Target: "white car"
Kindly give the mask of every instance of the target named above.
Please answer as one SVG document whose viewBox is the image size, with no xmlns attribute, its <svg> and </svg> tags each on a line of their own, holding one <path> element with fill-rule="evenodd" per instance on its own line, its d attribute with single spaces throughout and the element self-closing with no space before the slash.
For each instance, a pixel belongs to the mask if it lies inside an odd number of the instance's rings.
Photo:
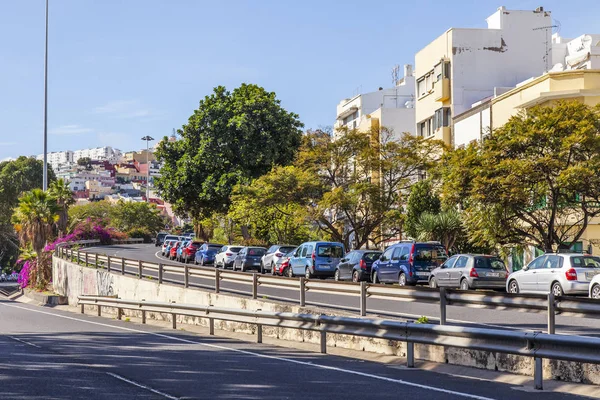
<svg viewBox="0 0 600 400">
<path fill-rule="evenodd" d="M 590 289 L 590 283 L 600 272 L 600 257 L 575 253 L 548 253 L 538 257 L 521 270 L 511 273 L 506 280 L 506 289 L 508 293 L 535 293 L 546 294 L 551 292 L 556 296 L 575 294 L 588 294 Z"/>
<path fill-rule="evenodd" d="M 165 256 L 166 248 L 169 247 L 169 246 L 173 240 L 165 240 L 162 245 L 161 250 L 162 255 Z"/>
<path fill-rule="evenodd" d="M 285 255 L 296 248 L 298 246 L 288 245 L 273 245 L 268 249 L 266 254 L 262 257 L 261 262 L 260 272 L 264 274 L 266 272 L 272 272 L 273 269 L 280 260 L 285 257 Z"/>
<path fill-rule="evenodd" d="M 233 269 L 233 264 L 235 258 L 239 252 L 244 246 L 240 246 L 224 245 L 215 256 L 214 264 L 216 268 L 229 268 Z"/>
<path fill-rule="evenodd" d="M 590 283 L 589 290 L 589 297 L 592 298 L 596 299 L 600 299 L 600 274 L 599 274 L 594 277 Z"/>
</svg>

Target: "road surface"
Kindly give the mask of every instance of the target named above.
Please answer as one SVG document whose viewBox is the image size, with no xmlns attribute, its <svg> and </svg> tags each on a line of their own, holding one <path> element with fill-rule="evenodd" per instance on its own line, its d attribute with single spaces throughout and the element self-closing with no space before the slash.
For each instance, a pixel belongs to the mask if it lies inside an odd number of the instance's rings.
<svg viewBox="0 0 600 400">
<path fill-rule="evenodd" d="M 559 393 L 527 392 L 511 384 L 471 379 L 415 369 L 406 369 L 370 362 L 215 337 L 204 337 L 186 332 L 79 314 L 4 300 L 0 300 L 0 399 L 196 399 L 390 399 L 494 399 L 529 400 L 538 398 L 548 400 L 577 399 L 582 397 Z"/>
<path fill-rule="evenodd" d="M 454 306 L 448 306 L 447 311 L 448 323 L 459 325 L 472 324 L 476 326 L 484 326 L 496 328 L 519 329 L 538 331 L 545 331 L 547 327 L 546 314 L 511 310 L 498 310 L 482 309 Z M 377 314 L 383 316 L 398 316 L 409 319 L 417 319 L 422 316 L 428 316 L 434 322 L 439 316 L 439 306 L 435 304 L 390 300 L 368 299 L 367 303 L 369 314 Z M 138 244 L 134 245 L 123 245 L 94 247 L 82 250 L 102 254 L 155 263 L 163 262 L 169 264 L 184 265 L 175 261 L 170 261 L 160 255 L 160 248 L 150 244 Z M 572 317 L 566 317 L 558 315 L 556 319 L 556 333 L 571 334 L 600 337 L 600 319 Z M 308 291 L 306 295 L 306 304 L 349 310 L 358 312 L 359 302 L 358 296 L 316 293 Z M 265 296 L 272 299 L 288 301 L 298 304 L 299 295 L 297 289 L 258 287 L 258 298 Z M 220 291 L 251 296 L 251 286 L 232 282 L 221 282 Z M 190 277 L 190 286 L 208 289 L 214 289 L 214 280 L 196 277 Z M 164 280 L 181 285 L 183 281 L 182 275 L 165 273 Z M 137 268 L 127 267 L 127 273 L 137 274 Z M 148 271 L 143 273 L 157 277 L 156 271 Z M 113 268 L 120 269 L 120 265 L 113 264 Z M 120 294 L 124 298 L 128 297 L 124 294 Z"/>
</svg>

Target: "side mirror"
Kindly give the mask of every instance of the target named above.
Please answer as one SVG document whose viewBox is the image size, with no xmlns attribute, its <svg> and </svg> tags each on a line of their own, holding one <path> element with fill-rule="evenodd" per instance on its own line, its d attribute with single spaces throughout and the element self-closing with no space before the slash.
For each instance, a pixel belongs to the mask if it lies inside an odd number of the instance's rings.
<svg viewBox="0 0 600 400">
<path fill-rule="evenodd" d="M 530 268 L 528 266 L 524 266 L 522 269 L 524 271 L 526 271 Z"/>
<path fill-rule="evenodd" d="M 384 260 L 383 255 L 380 255 L 378 259 L 379 261 L 383 261 Z"/>
</svg>

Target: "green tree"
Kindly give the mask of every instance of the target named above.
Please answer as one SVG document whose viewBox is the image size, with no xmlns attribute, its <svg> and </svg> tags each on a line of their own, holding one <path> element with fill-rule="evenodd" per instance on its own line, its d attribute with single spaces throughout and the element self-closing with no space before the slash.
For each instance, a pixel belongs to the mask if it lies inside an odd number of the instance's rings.
<svg viewBox="0 0 600 400">
<path fill-rule="evenodd" d="M 60 209 L 55 199 L 41 189 L 35 189 L 24 193 L 19 199 L 18 205 L 15 209 L 12 219 L 15 225 L 15 229 L 24 248 L 30 244 L 37 255 L 39 269 L 48 269 L 48 265 L 41 262 L 43 248 L 51 236 L 54 224 L 58 221 Z M 38 285 L 43 282 L 49 280 L 50 274 L 48 270 L 39 270 L 37 273 L 37 281 Z"/>
<path fill-rule="evenodd" d="M 592 218 L 600 215 L 600 106 L 592 107 L 574 101 L 557 103 L 554 107 L 534 107 L 510 119 L 508 123 L 494 131 L 489 139 L 469 154 L 470 164 L 474 166 L 468 175 L 460 177 L 464 163 L 459 163 L 447 185 L 462 186 L 469 197 L 465 203 L 467 213 L 475 218 L 488 215 L 479 225 L 471 218 L 470 226 L 481 229 L 477 233 L 480 240 L 492 240 L 500 244 L 532 244 L 548 252 L 560 248 L 569 248 L 570 244 L 579 240 Z"/>
<path fill-rule="evenodd" d="M 121 231 L 126 232 L 134 230 L 144 230 L 153 235 L 162 230 L 165 226 L 165 222 L 156 206 L 145 202 L 128 202 L 120 201 L 110 209 L 110 225 Z"/>
<path fill-rule="evenodd" d="M 77 163 L 78 165 L 86 168 L 86 170 L 90 170 L 92 169 L 91 162 L 92 161 L 91 158 L 87 157 L 82 157 L 77 160 Z"/>
<path fill-rule="evenodd" d="M 99 222 L 103 222 L 103 225 L 110 225 L 111 213 L 114 206 L 110 202 L 103 200 L 104 201 L 92 202 L 86 204 L 74 205 L 68 209 L 69 229 L 73 229 L 75 226 L 89 218 L 90 219 Z"/>
<path fill-rule="evenodd" d="M 70 206 L 74 204 L 75 200 L 67 182 L 65 182 L 62 178 L 51 183 L 49 187 L 49 194 L 55 199 L 60 210 L 57 225 L 59 237 L 62 237 L 66 231 L 68 223 L 68 213 Z"/>
<path fill-rule="evenodd" d="M 439 197 L 434 192 L 430 180 L 424 180 L 414 183 L 410 190 L 410 194 L 408 198 L 406 210 L 406 218 L 404 226 L 404 230 L 407 235 L 412 238 L 416 238 L 418 236 L 417 227 L 419 224 L 419 219 L 423 213 L 437 214 L 440 212 L 441 204 Z"/>
<path fill-rule="evenodd" d="M 301 141 L 301 124 L 297 115 L 282 108 L 275 94 L 256 85 L 243 84 L 231 92 L 220 86 L 215 88 L 212 94 L 205 97 L 179 133 L 181 137 L 176 142 L 161 141 L 156 152 L 157 159 L 162 162 L 161 177 L 156 179 L 155 184 L 164 199 L 172 204 L 178 213 L 190 215 L 197 220 L 207 217 L 216 212 L 227 212 L 230 204 L 231 193 L 235 185 L 243 182 L 247 183 L 269 171 L 275 165 L 283 165 L 292 162 L 295 152 Z"/>
<path fill-rule="evenodd" d="M 423 212 L 419 217 L 415 226 L 416 235 L 416 239 L 423 241 L 439 241 L 449 250 L 453 249 L 458 239 L 465 235 L 460 215 L 455 209 L 448 209 L 437 213 Z"/>
</svg>

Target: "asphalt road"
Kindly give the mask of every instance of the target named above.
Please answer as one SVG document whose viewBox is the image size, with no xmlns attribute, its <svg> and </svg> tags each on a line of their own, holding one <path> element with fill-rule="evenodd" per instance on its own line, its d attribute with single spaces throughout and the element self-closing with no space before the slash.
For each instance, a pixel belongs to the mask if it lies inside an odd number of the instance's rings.
<svg viewBox="0 0 600 400">
<path fill-rule="evenodd" d="M 495 328 L 518 329 L 537 331 L 545 331 L 547 327 L 546 314 L 511 310 L 498 310 L 482 309 L 454 306 L 447 306 L 447 323 L 459 325 L 472 324 L 478 326 L 486 326 Z M 435 304 L 390 300 L 368 299 L 367 304 L 368 313 L 386 316 L 397 316 L 409 319 L 416 319 L 422 316 L 430 317 L 431 322 L 435 322 L 439 316 L 439 306 Z M 123 245 L 87 248 L 86 251 L 155 263 L 162 262 L 173 264 L 184 265 L 174 261 L 167 260 L 160 255 L 160 248 L 153 245 L 144 244 L 140 245 Z M 556 333 L 571 334 L 600 337 L 600 319 L 558 316 L 556 318 Z M 316 293 L 308 291 L 306 295 L 306 305 L 313 305 L 344 309 L 359 312 L 359 297 L 344 295 Z M 298 291 L 294 289 L 259 287 L 257 296 L 298 303 L 299 298 Z M 246 295 L 251 296 L 251 286 L 233 282 L 221 282 L 220 291 Z M 192 277 L 190 281 L 190 286 L 208 289 L 214 289 L 214 280 Z M 182 284 L 183 276 L 165 273 L 163 278 L 171 283 Z M 138 268 L 127 268 L 127 273 L 136 274 Z M 156 277 L 156 271 L 148 271 L 143 273 Z M 116 263 L 113 268 L 121 268 Z"/>
<path fill-rule="evenodd" d="M 511 384 L 471 379 L 415 369 L 392 367 L 376 363 L 215 337 L 203 337 L 186 332 L 73 313 L 8 301 L 0 299 L 0 399 L 188 399 L 388 399 L 510 399 L 514 400 L 542 398 L 548 400 L 581 398 L 570 394 L 527 392 Z"/>
</svg>

